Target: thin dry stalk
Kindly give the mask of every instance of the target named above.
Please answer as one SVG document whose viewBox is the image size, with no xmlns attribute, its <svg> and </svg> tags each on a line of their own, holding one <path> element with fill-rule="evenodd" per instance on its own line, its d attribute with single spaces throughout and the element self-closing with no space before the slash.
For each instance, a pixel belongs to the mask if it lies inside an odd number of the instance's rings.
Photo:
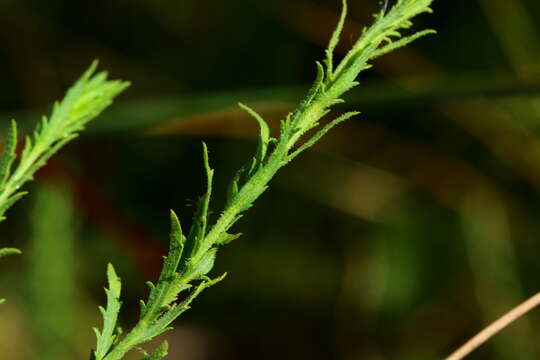
<svg viewBox="0 0 540 360">
<path fill-rule="evenodd" d="M 466 357 L 476 349 L 506 327 L 536 307 L 540 305 L 540 293 L 538 293 L 507 313 L 498 319 L 472 338 L 444 360 L 460 360 Z"/>
</svg>

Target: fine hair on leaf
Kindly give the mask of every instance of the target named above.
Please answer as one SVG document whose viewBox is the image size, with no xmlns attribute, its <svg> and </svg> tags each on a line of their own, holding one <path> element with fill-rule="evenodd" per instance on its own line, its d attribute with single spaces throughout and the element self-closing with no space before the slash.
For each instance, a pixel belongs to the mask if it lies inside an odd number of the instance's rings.
<svg viewBox="0 0 540 360">
<path fill-rule="evenodd" d="M 141 300 L 140 318 L 136 324 L 120 338 L 112 330 L 118 318 L 110 309 L 120 309 L 116 299 L 111 305 L 111 289 L 117 278 L 109 276 L 109 288 L 107 292 L 107 308 L 101 311 L 104 315 L 104 326 L 102 331 L 96 330 L 99 345 L 93 356 L 95 360 L 120 360 L 129 352 L 170 329 L 173 321 L 190 308 L 195 298 L 205 290 L 223 279 L 226 275 L 214 276 L 210 275 L 220 248 L 241 236 L 230 231 L 241 217 L 268 188 L 270 182 L 277 172 L 296 157 L 314 145 L 334 127 L 358 115 L 356 111 L 346 113 L 327 119 L 335 105 L 345 102 L 342 97 L 345 93 L 358 85 L 357 79 L 359 74 L 370 67 L 370 61 L 380 56 L 404 46 L 435 31 L 427 30 L 404 35 L 412 25 L 411 19 L 422 13 L 429 13 L 432 0 L 397 0 L 392 7 L 386 2 L 382 10 L 375 15 L 375 22 L 365 29 L 342 60 L 335 64 L 334 51 L 341 38 L 347 16 L 347 4 L 343 0 L 343 9 L 326 51 L 323 63 L 316 62 L 316 79 L 304 98 L 294 112 L 288 114 L 281 122 L 279 133 L 273 137 L 266 122 L 260 114 L 247 105 L 240 103 L 240 108 L 247 112 L 259 125 L 259 136 L 255 153 L 235 175 L 230 184 L 226 204 L 212 225 L 208 218 L 212 195 L 214 171 L 211 167 L 209 152 L 204 142 L 202 152 L 203 168 L 206 175 L 206 190 L 200 199 L 189 231 L 186 236 L 175 213 L 171 210 L 170 223 L 169 253 L 165 256 L 160 276 L 155 283 L 149 282 L 150 293 L 146 301 Z M 151 354 L 142 359 L 160 359 L 167 354 L 165 343 Z M 109 341 L 102 338 L 109 335 Z"/>
</svg>

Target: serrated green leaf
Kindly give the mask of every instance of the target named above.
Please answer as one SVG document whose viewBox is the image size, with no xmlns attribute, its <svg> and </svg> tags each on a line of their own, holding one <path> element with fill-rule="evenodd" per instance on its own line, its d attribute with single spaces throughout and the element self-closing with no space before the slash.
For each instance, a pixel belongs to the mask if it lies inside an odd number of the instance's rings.
<svg viewBox="0 0 540 360">
<path fill-rule="evenodd" d="M 171 307 L 163 316 L 159 317 L 152 326 L 148 327 L 143 336 L 144 342 L 146 342 L 163 333 L 171 329 L 169 325 L 184 312 L 188 310 L 192 301 L 205 289 L 221 281 L 226 277 L 226 273 L 215 279 L 209 279 L 207 278 L 197 286 L 195 288 L 184 301 Z"/>
<path fill-rule="evenodd" d="M 177 268 L 172 261 L 175 250 L 172 246 L 164 264 L 163 273 L 170 275 L 161 277 L 155 286 L 151 285 L 151 293 L 147 304 L 141 303 L 141 318 L 139 322 L 111 352 L 107 360 L 119 360 L 134 347 L 148 341 L 170 329 L 170 324 L 190 307 L 192 301 L 205 289 L 223 278 L 212 280 L 206 277 L 214 265 L 218 246 L 226 244 L 240 235 L 231 235 L 228 230 L 267 188 L 270 181 L 279 169 L 295 157 L 313 145 L 323 136 L 336 125 L 358 113 L 347 113 L 328 123 L 295 150 L 296 145 L 309 130 L 318 127 L 322 118 L 329 112 L 331 107 L 343 101 L 340 96 L 358 84 L 357 77 L 360 72 L 370 67 L 368 61 L 394 39 L 401 36 L 400 30 L 410 26 L 410 19 L 415 15 L 427 10 L 432 0 L 399 0 L 388 12 L 384 9 L 378 13 L 376 23 L 367 29 L 354 44 L 351 50 L 333 71 L 333 51 L 339 41 L 345 19 L 346 3 L 336 30 L 332 36 L 326 55 L 327 71 L 317 62 L 317 77 L 313 85 L 296 110 L 281 121 L 280 135 L 271 151 L 268 146 L 271 139 L 265 123 L 262 117 L 246 106 L 239 105 L 258 120 L 261 128 L 260 143 L 253 159 L 236 174 L 229 189 L 227 205 L 213 226 L 207 230 L 209 201 L 211 194 L 213 171 L 209 166 L 207 147 L 204 146 L 203 159 L 207 177 L 207 192 L 201 199 L 185 245 L 186 248 Z M 177 303 L 178 295 L 182 290 L 188 290 L 184 300 Z M 401 40 L 395 41 L 399 46 Z M 404 38 L 408 41 L 414 38 Z"/>
<path fill-rule="evenodd" d="M 4 218 L 3 214 L 21 196 L 19 190 L 25 183 L 33 179 L 34 174 L 45 165 L 46 161 L 68 142 L 74 139 L 87 123 L 93 119 L 109 106 L 115 97 L 128 87 L 130 83 L 118 81 L 108 81 L 105 72 L 94 75 L 97 65 L 95 61 L 90 67 L 71 88 L 67 90 L 65 97 L 61 101 L 54 104 L 51 116 L 41 118 L 31 136 L 26 136 L 23 149 L 21 153 L 20 160 L 16 168 L 12 170 L 17 138 L 15 123 L 13 122 L 8 137 L 8 141 L 5 154 L 0 163 L 0 219 Z"/>
<path fill-rule="evenodd" d="M 107 269 L 108 287 L 105 291 L 107 296 L 107 304 L 106 309 L 100 308 L 103 318 L 103 329 L 100 333 L 99 329 L 93 328 L 97 338 L 96 349 L 94 353 L 96 360 L 103 360 L 115 342 L 118 333 L 117 326 L 118 317 L 121 306 L 120 298 L 121 292 L 121 280 L 117 275 L 112 264 L 109 263 Z"/>
<path fill-rule="evenodd" d="M 16 122 L 12 119 L 10 129 L 7 136 L 6 145 L 1 159 L 0 166 L 0 189 L 2 189 L 11 173 L 11 168 L 14 161 L 16 157 L 17 137 L 17 127 Z"/>
<path fill-rule="evenodd" d="M 175 300 L 180 292 L 190 287 L 189 284 L 183 284 L 176 271 L 181 260 L 186 239 L 182 232 L 180 223 L 175 213 L 171 209 L 170 216 L 171 227 L 170 234 L 169 251 L 164 260 L 163 267 L 156 287 L 152 282 L 148 283 L 151 290 L 147 305 L 141 299 L 141 316 L 145 316 L 150 311 L 154 311 L 159 312 L 163 306 L 167 306 Z"/>
</svg>

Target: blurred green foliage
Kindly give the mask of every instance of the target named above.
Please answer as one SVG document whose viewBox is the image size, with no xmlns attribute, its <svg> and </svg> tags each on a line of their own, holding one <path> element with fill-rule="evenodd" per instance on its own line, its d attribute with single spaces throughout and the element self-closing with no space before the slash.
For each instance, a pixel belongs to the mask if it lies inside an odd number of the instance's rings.
<svg viewBox="0 0 540 360">
<path fill-rule="evenodd" d="M 379 61 L 349 98 L 349 107 L 365 112 L 356 122 L 346 124 L 278 177 L 274 185 L 242 223 L 244 238 L 223 252 L 216 271 L 227 270 L 231 277 L 200 298 L 196 311 L 189 312 L 170 337 L 172 359 L 286 358 L 341 359 L 436 359 L 448 353 L 492 319 L 540 289 L 538 251 L 540 205 L 539 72 L 538 63 L 540 3 L 532 0 L 460 0 L 435 2 L 436 16 L 422 18 L 426 26 L 439 29 L 438 41 L 425 41 Z M 54 260 L 69 267 L 74 258 L 78 293 L 64 296 L 64 305 L 45 306 L 50 294 L 20 277 L 24 271 L 36 280 L 38 263 L 34 256 L 2 259 L 0 285 L 9 301 L 0 308 L 0 359 L 9 354 L 10 360 L 43 358 L 39 354 L 67 352 L 70 358 L 85 358 L 94 338 L 90 326 L 100 323 L 96 305 L 102 303 L 106 262 L 114 262 L 125 283 L 125 324 L 133 323 L 145 279 L 155 279 L 166 247 L 168 208 L 179 209 L 182 222 L 189 223 L 195 195 L 202 192 L 204 180 L 200 167 L 200 141 L 204 138 L 213 150 L 217 203 L 225 201 L 225 182 L 255 146 L 256 125 L 233 107 L 237 100 L 248 102 L 267 118 L 277 120 L 298 101 L 313 73 L 312 59 L 319 59 L 339 13 L 339 0 L 220 1 L 216 0 L 84 2 L 13 0 L 0 3 L 1 131 L 13 116 L 29 124 L 56 98 L 91 59 L 100 58 L 103 67 L 135 84 L 116 109 L 97 121 L 88 134 L 40 173 L 36 182 L 61 189 L 62 199 L 47 194 L 17 203 L 1 231 L 3 243 L 34 251 L 32 210 L 54 202 L 55 211 L 45 211 L 43 222 L 76 224 L 39 241 L 72 249 Z M 477 359 L 535 359 L 538 355 L 539 317 L 533 312 L 474 354 Z M 345 31 L 355 35 L 379 4 L 375 0 L 353 1 Z M 38 319 L 63 319 L 65 308 L 76 316 L 70 338 L 53 343 L 39 335 L 59 324 Z M 28 300 L 41 299 L 48 313 L 35 314 Z M 73 217 L 58 218 L 64 205 L 74 209 Z M 48 192 L 36 184 L 31 191 Z M 71 246 L 61 241 L 73 237 Z"/>
</svg>

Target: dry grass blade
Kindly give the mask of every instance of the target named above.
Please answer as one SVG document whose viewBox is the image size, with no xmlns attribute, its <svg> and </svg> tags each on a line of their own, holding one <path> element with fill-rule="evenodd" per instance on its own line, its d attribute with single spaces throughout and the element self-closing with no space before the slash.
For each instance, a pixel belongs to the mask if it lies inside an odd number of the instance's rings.
<svg viewBox="0 0 540 360">
<path fill-rule="evenodd" d="M 462 360 L 476 349 L 502 330 L 536 307 L 540 305 L 540 293 L 538 293 L 507 313 L 498 319 L 483 330 L 450 355 L 445 360 Z"/>
</svg>

